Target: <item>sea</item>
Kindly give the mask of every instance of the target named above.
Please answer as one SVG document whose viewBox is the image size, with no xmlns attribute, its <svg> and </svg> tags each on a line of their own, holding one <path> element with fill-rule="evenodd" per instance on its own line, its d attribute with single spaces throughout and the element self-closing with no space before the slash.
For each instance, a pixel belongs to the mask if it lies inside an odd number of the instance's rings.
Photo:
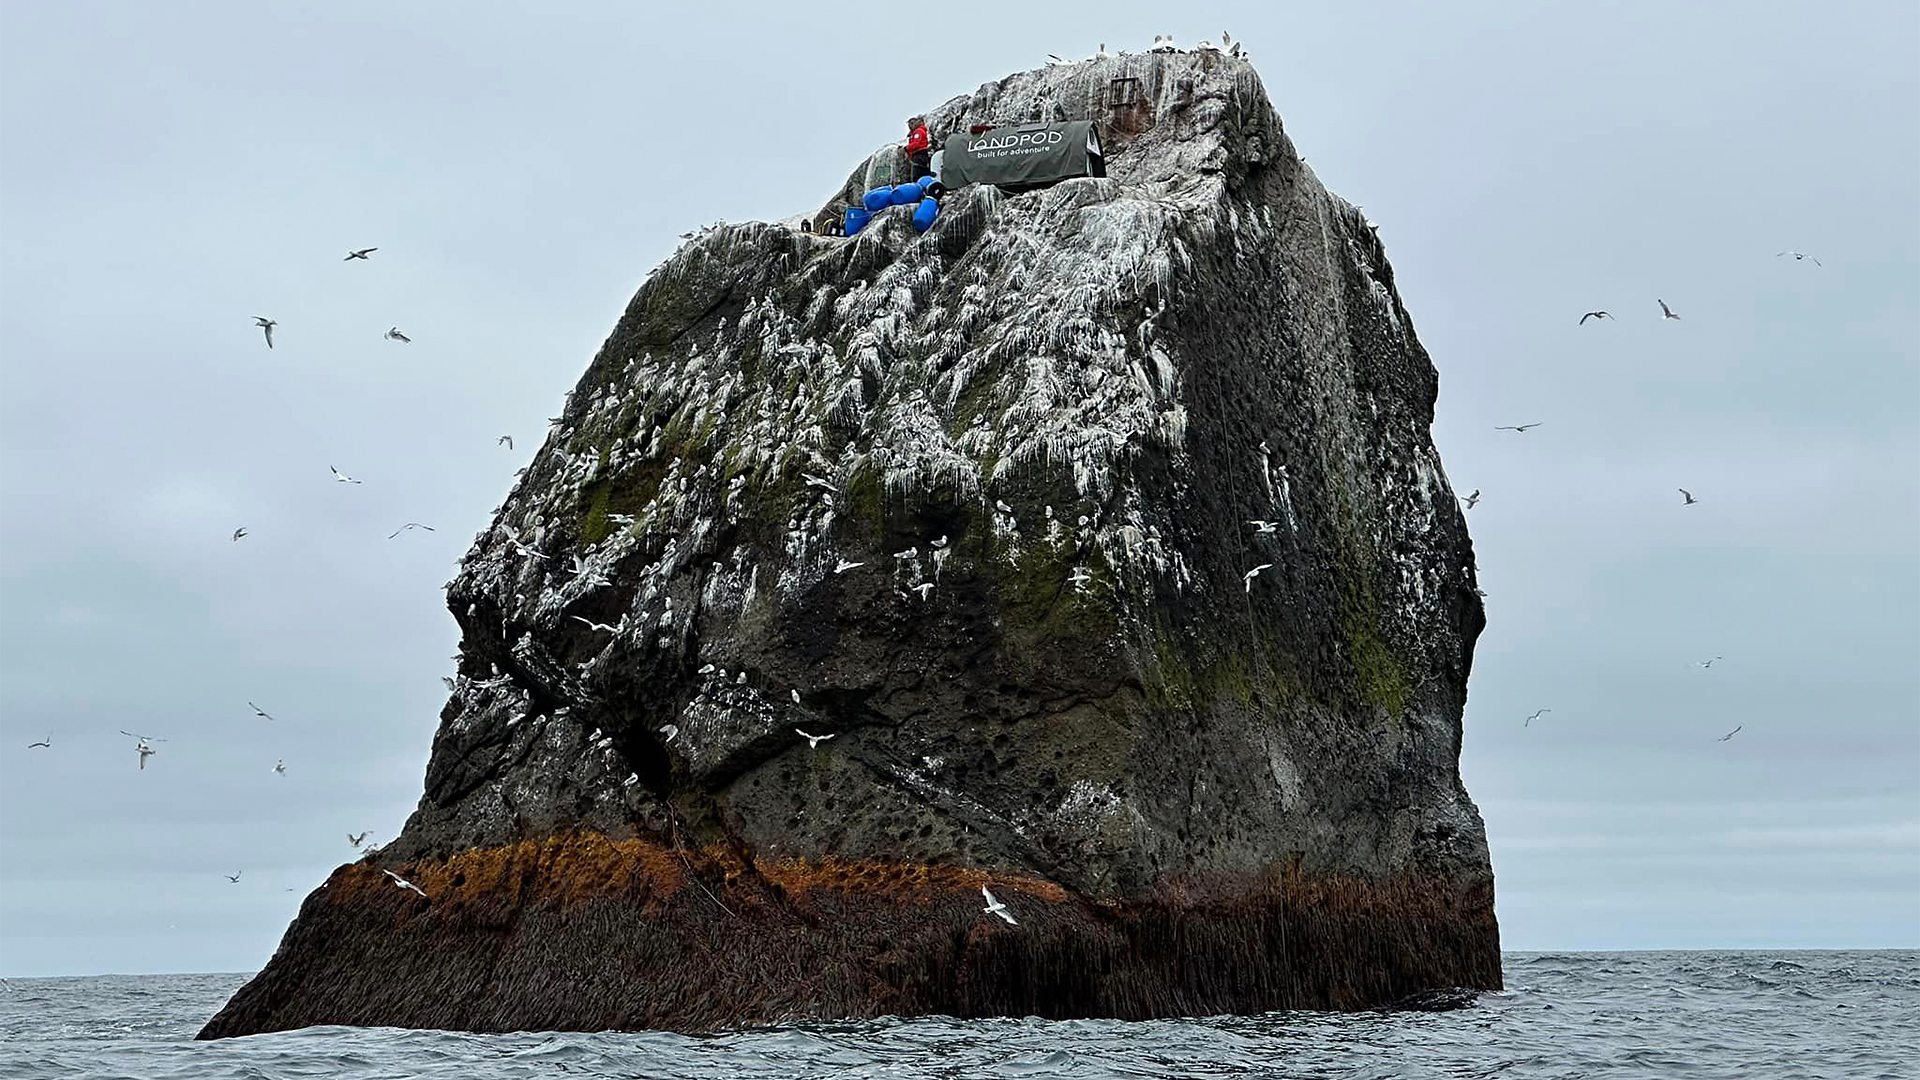
<svg viewBox="0 0 1920 1080">
<path fill-rule="evenodd" d="M 610 1078 L 1207 1078 L 1240 1077 L 1331 1078 L 1901 1078 L 1920 1077 L 1920 951 L 1513 953 L 1505 957 L 1508 989 L 1449 1012 L 1277 1013 L 1137 1022 L 932 1017 L 802 1025 L 695 1037 L 661 1033 L 521 1033 L 489 1035 L 380 1028 L 324 1027 L 205 1043 L 192 1041 L 198 1028 L 248 976 L 244 973 L 5 980 L 0 987 L 0 1078 L 186 1080 Z"/>
</svg>

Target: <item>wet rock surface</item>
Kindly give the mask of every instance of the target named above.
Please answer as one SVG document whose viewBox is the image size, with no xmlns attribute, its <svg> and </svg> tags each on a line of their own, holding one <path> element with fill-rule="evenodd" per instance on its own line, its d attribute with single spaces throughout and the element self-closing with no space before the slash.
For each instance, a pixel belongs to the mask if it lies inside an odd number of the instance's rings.
<svg viewBox="0 0 1920 1080">
<path fill-rule="evenodd" d="M 329 1022 L 465 1028 L 679 1028 L 920 1012 L 1117 1017 L 1380 1005 L 1439 988 L 1499 986 L 1498 939 L 1483 826 L 1458 777 L 1462 703 L 1481 612 L 1465 525 L 1428 435 L 1437 385 L 1371 225 L 1301 164 L 1250 66 L 1206 52 L 1128 56 L 1014 75 L 927 113 L 937 139 L 979 123 L 1091 117 L 1104 123 L 1109 174 L 1021 194 L 960 189 L 923 236 L 895 209 L 850 240 L 749 223 L 706 230 L 650 276 L 570 396 L 560 420 L 447 590 L 463 656 L 416 810 L 400 837 L 310 896 L 272 961 L 204 1030 L 205 1038 Z M 843 199 L 892 166 L 886 149 L 850 177 Z M 1018 926 L 981 912 L 982 884 L 1010 905 Z M 382 868 L 422 885 L 428 899 L 391 886 Z"/>
</svg>

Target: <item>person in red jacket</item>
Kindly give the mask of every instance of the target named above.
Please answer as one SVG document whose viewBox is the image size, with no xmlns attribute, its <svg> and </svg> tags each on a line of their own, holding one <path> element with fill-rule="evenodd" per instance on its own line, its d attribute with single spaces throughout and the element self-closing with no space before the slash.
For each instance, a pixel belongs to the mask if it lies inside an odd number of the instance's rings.
<svg viewBox="0 0 1920 1080">
<path fill-rule="evenodd" d="M 932 175 L 931 161 L 931 143 L 924 117 L 915 115 L 907 120 L 908 134 L 904 149 L 910 165 L 910 181 L 917 181 L 923 177 Z"/>
</svg>

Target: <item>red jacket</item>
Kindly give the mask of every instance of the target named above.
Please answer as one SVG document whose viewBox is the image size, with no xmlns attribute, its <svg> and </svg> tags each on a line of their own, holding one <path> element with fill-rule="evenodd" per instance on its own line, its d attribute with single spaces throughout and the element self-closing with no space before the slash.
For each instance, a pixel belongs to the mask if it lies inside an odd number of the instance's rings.
<svg viewBox="0 0 1920 1080">
<path fill-rule="evenodd" d="M 905 146 L 905 153 L 910 156 L 929 150 L 930 138 L 926 126 L 922 124 L 914 127 L 909 134 Z"/>
</svg>

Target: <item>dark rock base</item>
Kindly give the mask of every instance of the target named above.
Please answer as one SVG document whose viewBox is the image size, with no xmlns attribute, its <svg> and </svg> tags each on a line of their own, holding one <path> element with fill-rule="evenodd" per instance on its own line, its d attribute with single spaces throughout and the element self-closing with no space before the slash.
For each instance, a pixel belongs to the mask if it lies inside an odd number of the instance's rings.
<svg viewBox="0 0 1920 1080">
<path fill-rule="evenodd" d="M 1471 885 L 1416 879 L 1371 883 L 1277 868 L 1266 876 L 1171 880 L 1137 900 L 1091 902 L 1044 881 L 958 867 L 846 862 L 744 862 L 725 849 L 687 852 L 645 840 L 579 835 L 462 853 L 446 861 L 390 867 L 427 891 L 430 901 L 395 886 L 372 860 L 343 867 L 307 899 L 273 959 L 200 1032 L 205 1040 L 331 1023 L 482 1031 L 656 1029 L 690 1032 L 797 1021 L 923 1014 L 1141 1019 L 1168 1016 L 1376 1007 L 1444 987 L 1498 989 L 1501 977 L 1490 881 Z M 1013 927 L 982 911 L 980 886 L 987 883 L 1021 922 Z"/>
</svg>

